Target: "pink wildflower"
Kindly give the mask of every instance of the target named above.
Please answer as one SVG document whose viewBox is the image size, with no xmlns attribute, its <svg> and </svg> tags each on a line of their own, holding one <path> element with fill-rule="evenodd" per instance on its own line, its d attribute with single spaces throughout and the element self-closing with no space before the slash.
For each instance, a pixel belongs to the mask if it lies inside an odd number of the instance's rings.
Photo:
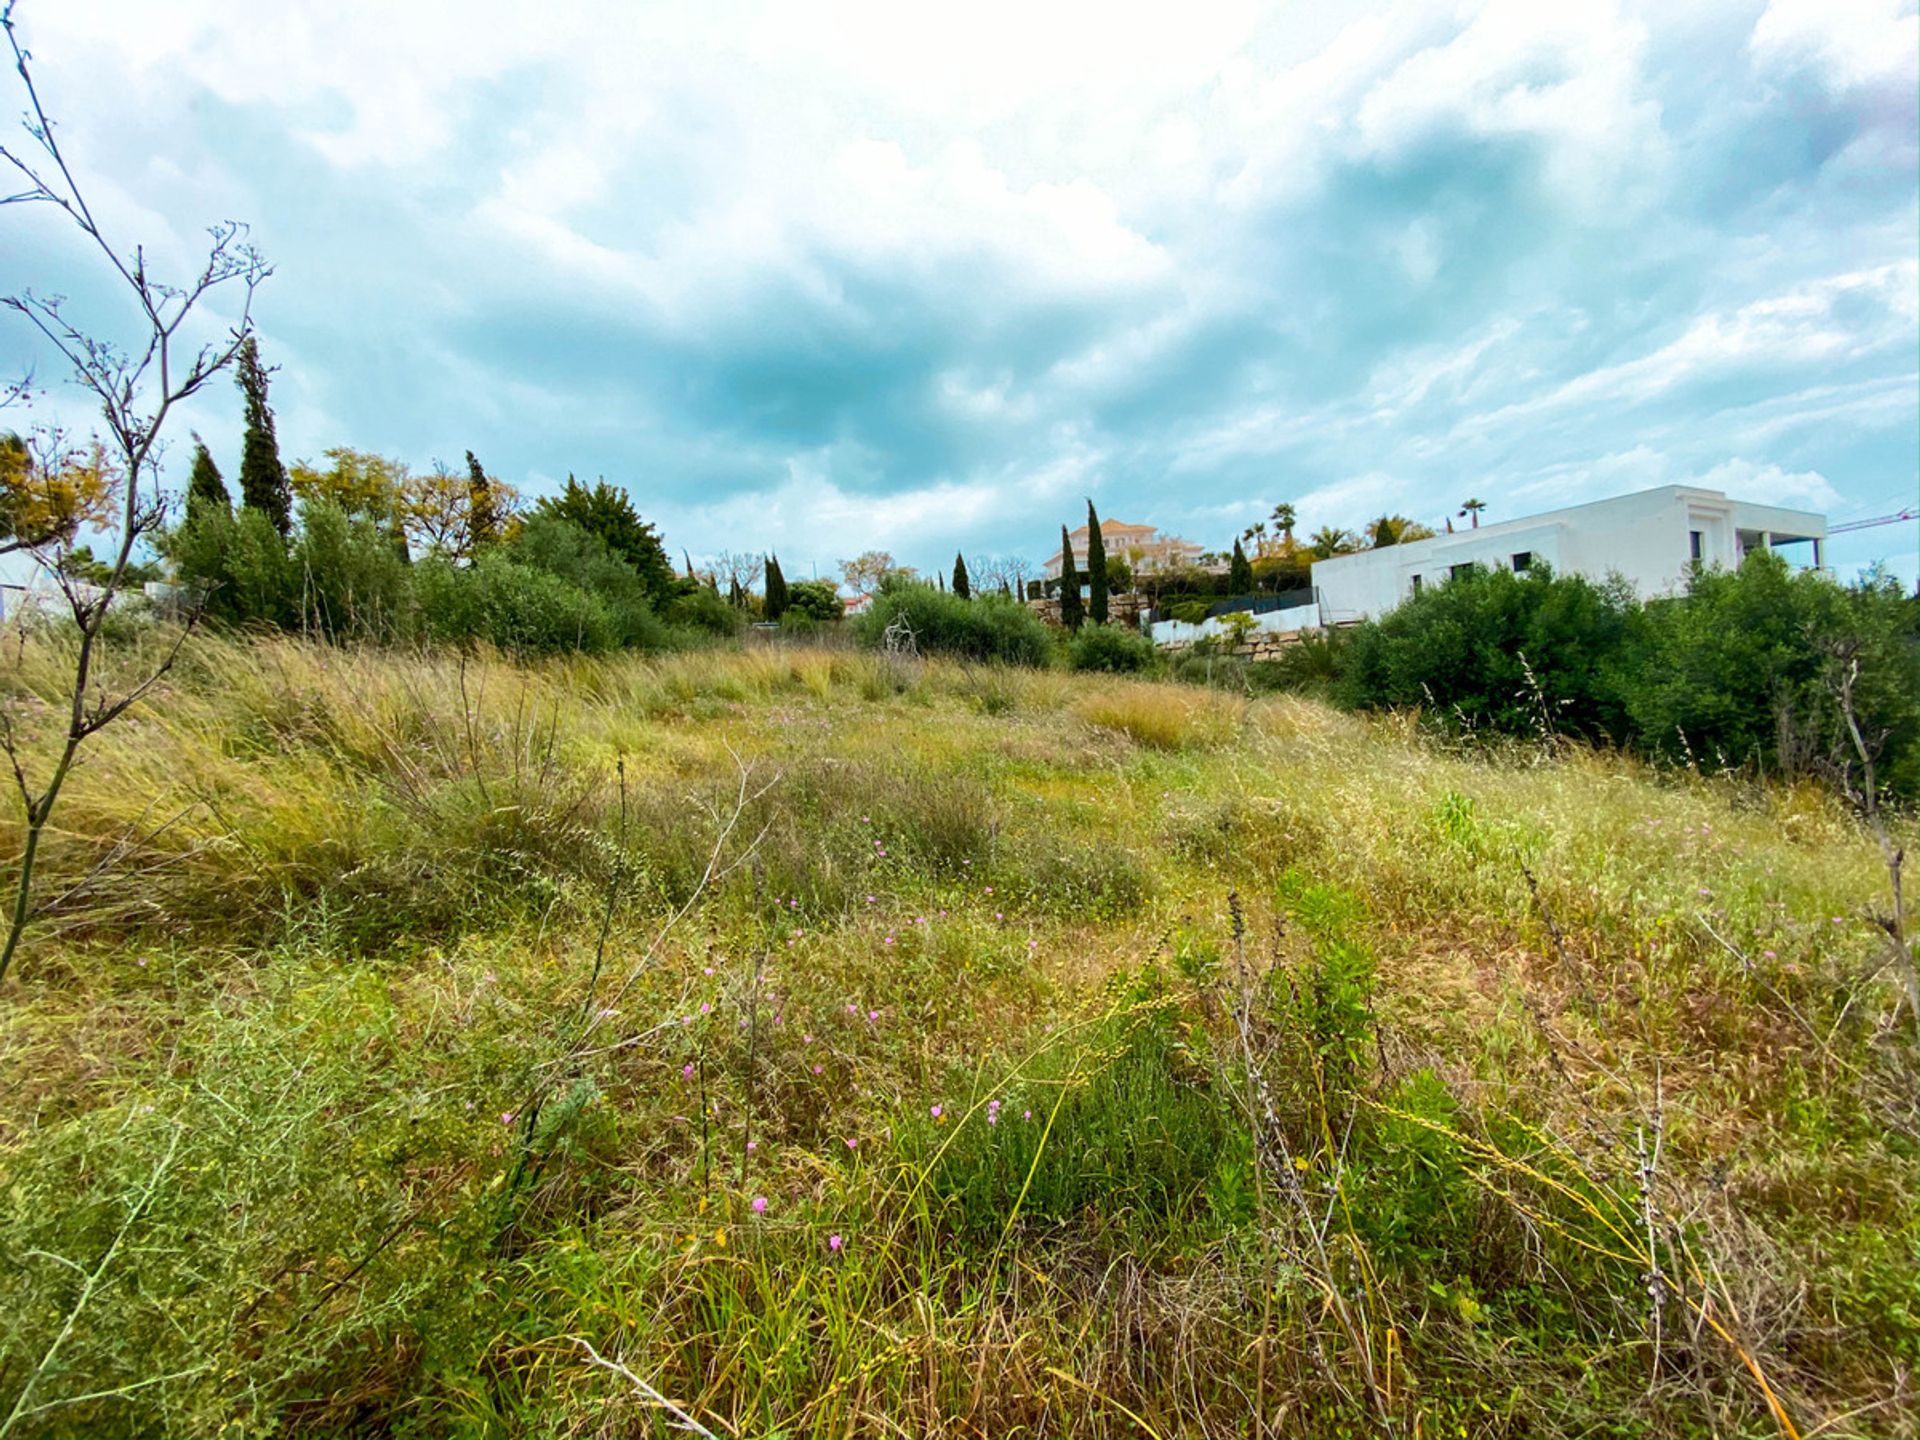
<svg viewBox="0 0 1920 1440">
<path fill-rule="evenodd" d="M 756 1196 L 752 1202 L 752 1208 L 755 1214 L 764 1214 L 767 1208 L 768 1202 L 764 1196 Z"/>
<path fill-rule="evenodd" d="M 829 1236 L 828 1245 L 831 1251 L 838 1252 L 842 1249 L 843 1241 L 842 1235 L 837 1232 Z"/>
</svg>

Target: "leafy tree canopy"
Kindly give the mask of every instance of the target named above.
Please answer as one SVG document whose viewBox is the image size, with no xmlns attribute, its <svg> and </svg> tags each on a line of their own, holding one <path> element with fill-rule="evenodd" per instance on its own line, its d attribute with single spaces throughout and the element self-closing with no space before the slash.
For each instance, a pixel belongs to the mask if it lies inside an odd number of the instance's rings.
<svg viewBox="0 0 1920 1440">
<path fill-rule="evenodd" d="M 640 518 L 626 491 L 599 478 L 590 489 L 569 475 L 561 495 L 542 498 L 537 502 L 536 513 L 568 521 L 604 541 L 610 551 L 636 569 L 650 597 L 660 603 L 676 595 L 675 575 L 656 527 Z"/>
</svg>

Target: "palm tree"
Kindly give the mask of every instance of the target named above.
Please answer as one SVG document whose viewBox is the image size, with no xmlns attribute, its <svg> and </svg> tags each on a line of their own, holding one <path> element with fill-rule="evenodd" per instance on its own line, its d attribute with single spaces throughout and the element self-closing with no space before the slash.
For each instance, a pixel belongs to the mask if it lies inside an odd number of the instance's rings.
<svg viewBox="0 0 1920 1440">
<path fill-rule="evenodd" d="M 1479 515 L 1486 507 L 1486 502 L 1476 498 L 1471 498 L 1464 502 L 1460 512 L 1462 516 L 1471 516 L 1473 528 L 1478 528 Z"/>
<path fill-rule="evenodd" d="M 1284 534 L 1289 547 L 1293 544 L 1295 526 L 1297 522 L 1297 513 L 1294 506 L 1289 503 L 1283 502 L 1275 506 L 1271 517 L 1274 523 Z"/>
<path fill-rule="evenodd" d="M 1316 531 L 1309 539 L 1309 551 L 1316 559 L 1327 559 L 1354 549 L 1354 539 L 1347 530 L 1329 526 Z"/>
</svg>

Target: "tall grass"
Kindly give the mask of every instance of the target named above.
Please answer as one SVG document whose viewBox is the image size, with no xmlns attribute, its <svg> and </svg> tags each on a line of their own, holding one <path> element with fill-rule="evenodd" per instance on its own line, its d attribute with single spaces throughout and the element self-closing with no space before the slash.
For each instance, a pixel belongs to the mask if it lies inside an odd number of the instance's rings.
<svg viewBox="0 0 1920 1440">
<path fill-rule="evenodd" d="M 716 1435 L 1910 1434 L 1920 1342 L 1911 1015 L 1873 964 L 1884 871 L 1856 822 L 1821 792 L 1660 775 L 1584 749 L 1447 749 L 1403 723 L 1164 685 L 792 647 L 514 665 L 493 656 L 336 650 L 277 640 L 196 642 L 177 682 L 132 725 L 104 733 L 48 854 L 50 900 L 0 1010 L 0 1422 L 17 1434 L 661 1434 L 682 1415 Z M 30 645 L 8 681 L 22 735 L 46 743 L 32 702 L 53 661 Z"/>
</svg>

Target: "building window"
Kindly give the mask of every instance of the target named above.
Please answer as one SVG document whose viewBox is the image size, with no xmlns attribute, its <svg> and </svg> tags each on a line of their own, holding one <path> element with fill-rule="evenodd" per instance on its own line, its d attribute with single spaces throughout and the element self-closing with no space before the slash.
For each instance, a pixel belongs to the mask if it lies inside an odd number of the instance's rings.
<svg viewBox="0 0 1920 1440">
<path fill-rule="evenodd" d="M 1511 569 L 1516 572 L 1524 572 L 1530 569 L 1532 558 L 1530 551 L 1514 552 L 1511 558 Z"/>
<path fill-rule="evenodd" d="M 1477 567 L 1472 561 L 1453 565 L 1449 569 L 1449 575 L 1451 579 L 1459 579 L 1471 575 Z"/>
<path fill-rule="evenodd" d="M 1703 532 L 1696 530 L 1689 530 L 1690 544 L 1690 557 L 1693 562 L 1699 562 L 1703 560 Z"/>
<path fill-rule="evenodd" d="M 1422 577 L 1418 574 L 1414 574 L 1411 578 L 1412 592 L 1416 595 L 1422 592 Z"/>
</svg>

